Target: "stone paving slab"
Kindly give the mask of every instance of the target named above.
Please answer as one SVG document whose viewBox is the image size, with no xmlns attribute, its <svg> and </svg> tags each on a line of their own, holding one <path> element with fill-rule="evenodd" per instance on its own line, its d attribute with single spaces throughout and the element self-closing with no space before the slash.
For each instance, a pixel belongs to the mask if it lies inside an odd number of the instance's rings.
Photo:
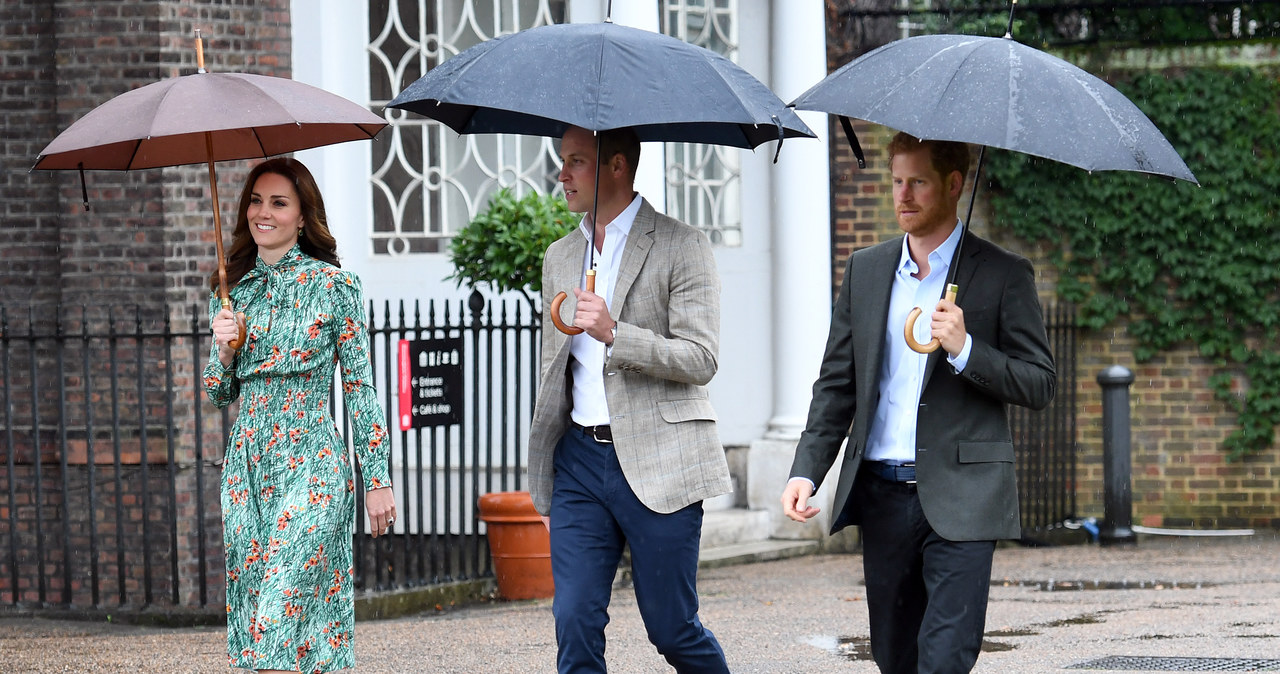
<svg viewBox="0 0 1280 674">
<path fill-rule="evenodd" d="M 992 673 L 1074 672 L 1071 668 L 1108 657 L 1280 659 L 1280 538 L 1273 532 L 1236 539 L 1141 537 L 1136 546 L 1108 548 L 1087 545 L 1038 548 L 1002 547 L 996 553 L 985 650 L 974 671 Z M 703 621 L 718 635 L 734 673 L 876 672 L 866 655 L 867 622 L 860 555 L 819 555 L 703 569 L 700 575 Z M 550 599 L 519 602 L 495 601 L 402 618 L 357 623 L 357 672 L 448 672 L 525 674 L 554 671 L 555 650 Z M 162 628 L 22 618 L 0 618 L 0 672 L 227 672 L 221 628 Z M 615 591 L 607 657 L 613 673 L 663 673 L 671 671 L 647 642 L 630 588 Z"/>
</svg>

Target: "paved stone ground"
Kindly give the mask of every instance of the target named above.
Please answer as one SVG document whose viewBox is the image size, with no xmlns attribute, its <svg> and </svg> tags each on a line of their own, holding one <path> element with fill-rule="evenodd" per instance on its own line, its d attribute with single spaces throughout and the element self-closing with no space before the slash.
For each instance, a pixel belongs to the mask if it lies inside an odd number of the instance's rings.
<svg viewBox="0 0 1280 674">
<path fill-rule="evenodd" d="M 1069 546 L 1046 548 L 1001 547 L 996 553 L 986 646 L 975 671 L 991 673 L 1064 672 L 1075 666 L 1113 656 L 1184 658 L 1274 659 L 1280 667 L 1280 534 L 1265 533 L 1246 538 L 1191 538 L 1145 537 L 1132 547 Z M 734 673 L 876 672 L 866 654 L 867 621 L 859 555 L 818 555 L 703 570 L 700 576 L 703 620 L 720 638 Z M 360 622 L 357 627 L 357 672 L 412 672 L 525 673 L 554 671 L 555 650 L 550 600 L 487 603 L 392 620 Z M 0 618 L 0 672 L 227 672 L 221 628 L 160 628 L 37 619 Z M 616 591 L 608 634 L 610 671 L 624 673 L 671 672 L 648 644 L 629 588 Z"/>
</svg>

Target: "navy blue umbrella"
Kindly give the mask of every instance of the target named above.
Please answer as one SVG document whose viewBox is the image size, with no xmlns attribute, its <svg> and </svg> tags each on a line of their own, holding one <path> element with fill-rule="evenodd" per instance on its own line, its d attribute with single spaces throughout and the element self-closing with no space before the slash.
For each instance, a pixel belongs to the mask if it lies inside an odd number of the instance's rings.
<svg viewBox="0 0 1280 674">
<path fill-rule="evenodd" d="M 765 85 L 741 67 L 713 51 L 661 34 L 606 22 L 601 23 L 548 25 L 501 36 L 464 50 L 435 67 L 396 96 L 386 107 L 408 110 L 442 122 L 460 134 L 503 133 L 560 137 L 570 125 L 597 131 L 631 127 L 642 141 L 694 142 L 748 148 L 786 137 L 815 137 L 801 119 Z"/>
<path fill-rule="evenodd" d="M 437 120 L 460 134 L 507 133 L 560 138 L 571 125 L 595 132 L 631 127 L 641 141 L 694 142 L 752 149 L 771 140 L 778 141 L 774 162 L 785 137 L 815 137 L 798 115 L 761 82 L 739 66 L 710 50 L 658 33 L 617 25 L 608 20 L 602 23 L 549 25 L 501 36 L 469 48 L 439 64 L 396 96 L 386 107 L 407 110 Z M 551 304 L 551 319 L 560 331 L 577 335 L 581 329 L 561 323 L 558 308 L 567 295 L 561 291 Z M 588 271 L 587 290 L 594 291 L 594 271 Z M 594 257 L 595 245 L 587 246 Z"/>
<path fill-rule="evenodd" d="M 1062 162 L 1090 171 L 1133 171 L 1196 182 L 1195 177 L 1165 137 L 1137 106 L 1108 83 L 1061 59 L 1006 38 L 940 34 L 916 36 L 889 43 L 841 67 L 795 99 L 794 107 L 865 120 L 903 131 L 921 139 L 957 141 L 1011 150 Z"/>
</svg>

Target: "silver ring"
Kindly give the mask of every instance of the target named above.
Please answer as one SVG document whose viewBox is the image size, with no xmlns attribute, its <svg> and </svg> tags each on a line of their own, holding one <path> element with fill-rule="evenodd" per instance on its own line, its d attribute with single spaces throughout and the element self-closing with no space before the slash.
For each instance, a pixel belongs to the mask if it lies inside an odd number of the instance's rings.
<svg viewBox="0 0 1280 674">
<path fill-rule="evenodd" d="M 397 519 L 393 516 L 392 516 L 388 518 L 388 526 L 390 526 L 394 524 L 396 520 Z"/>
</svg>

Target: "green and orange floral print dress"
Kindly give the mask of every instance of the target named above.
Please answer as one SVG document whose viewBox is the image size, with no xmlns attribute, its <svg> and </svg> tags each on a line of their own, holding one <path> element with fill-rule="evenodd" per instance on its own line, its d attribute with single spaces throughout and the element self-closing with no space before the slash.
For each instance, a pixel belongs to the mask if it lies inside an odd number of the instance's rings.
<svg viewBox="0 0 1280 674">
<path fill-rule="evenodd" d="M 328 410 L 335 366 L 340 367 L 345 403 L 366 490 L 390 486 L 385 418 L 373 386 L 361 288 L 357 276 L 303 254 L 297 245 L 272 266 L 260 259 L 230 292 L 235 308 L 247 314 L 247 340 L 230 367 L 221 366 L 215 345 L 203 379 L 210 400 L 221 409 L 240 397 L 241 405 L 226 452 L 221 491 L 226 561 L 228 659 L 232 667 L 321 672 L 353 667 L 354 619 L 352 549 L 355 480 L 346 445 Z M 216 295 L 211 298 L 210 316 L 221 307 Z"/>
</svg>

